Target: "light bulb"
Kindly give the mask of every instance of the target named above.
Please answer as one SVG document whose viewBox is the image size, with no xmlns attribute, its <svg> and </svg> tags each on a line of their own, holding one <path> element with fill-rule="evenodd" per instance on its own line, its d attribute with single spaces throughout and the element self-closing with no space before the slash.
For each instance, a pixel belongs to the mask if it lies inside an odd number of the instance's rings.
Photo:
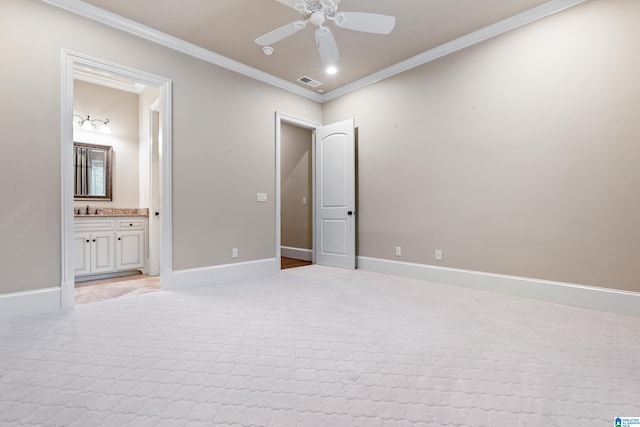
<svg viewBox="0 0 640 427">
<path fill-rule="evenodd" d="M 92 130 L 93 128 L 93 127 L 88 115 L 87 119 L 83 120 L 82 125 L 82 129 L 87 130 Z"/>
</svg>

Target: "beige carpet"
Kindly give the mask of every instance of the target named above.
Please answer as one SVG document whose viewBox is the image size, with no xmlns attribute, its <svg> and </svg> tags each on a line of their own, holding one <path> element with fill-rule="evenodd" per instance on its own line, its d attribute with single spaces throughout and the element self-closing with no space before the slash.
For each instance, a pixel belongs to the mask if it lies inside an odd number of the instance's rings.
<svg viewBox="0 0 640 427">
<path fill-rule="evenodd" d="M 640 416 L 640 319 L 361 271 L 351 271 L 314 266 L 284 270 L 268 277 L 178 291 L 159 291 L 76 306 L 71 311 L 16 320 L 0 326 L 0 426 L 320 426 L 612 426 L 615 416 Z"/>
</svg>

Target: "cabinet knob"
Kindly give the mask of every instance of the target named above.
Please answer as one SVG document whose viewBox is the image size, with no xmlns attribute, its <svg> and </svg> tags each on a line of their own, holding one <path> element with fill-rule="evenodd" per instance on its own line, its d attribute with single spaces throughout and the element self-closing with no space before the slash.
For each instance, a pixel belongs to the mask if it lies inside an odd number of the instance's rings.
<svg viewBox="0 0 640 427">
<path fill-rule="evenodd" d="M 353 212 L 352 211 L 348 211 L 347 213 L 349 216 L 353 215 Z"/>
<path fill-rule="evenodd" d="M 121 237 L 118 237 L 119 242 L 121 239 Z"/>
<path fill-rule="evenodd" d="M 161 214 L 159 212 L 155 212 L 155 216 L 159 216 Z"/>
<path fill-rule="evenodd" d="M 97 240 L 95 239 L 91 240 L 94 242 Z"/>
<path fill-rule="evenodd" d="M 131 223 L 128 225 L 133 226 L 133 224 Z"/>
<path fill-rule="evenodd" d="M 90 241 L 91 240 L 87 239 L 86 242 L 89 243 Z"/>
</svg>

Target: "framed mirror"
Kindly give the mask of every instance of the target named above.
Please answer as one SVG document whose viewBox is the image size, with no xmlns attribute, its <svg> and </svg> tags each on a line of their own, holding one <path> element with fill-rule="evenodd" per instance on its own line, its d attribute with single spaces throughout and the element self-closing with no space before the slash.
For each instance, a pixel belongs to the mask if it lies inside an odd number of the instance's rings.
<svg viewBox="0 0 640 427">
<path fill-rule="evenodd" d="M 74 151 L 73 153 L 75 200 L 103 200 L 112 201 L 111 191 L 112 187 L 112 146 L 107 146 L 74 142 Z"/>
</svg>

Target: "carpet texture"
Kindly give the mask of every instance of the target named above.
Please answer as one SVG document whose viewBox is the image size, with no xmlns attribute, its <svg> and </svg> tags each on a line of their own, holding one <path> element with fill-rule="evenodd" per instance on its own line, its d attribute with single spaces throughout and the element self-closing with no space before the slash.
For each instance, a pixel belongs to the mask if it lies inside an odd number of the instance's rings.
<svg viewBox="0 0 640 427">
<path fill-rule="evenodd" d="M 640 319 L 368 272 L 335 269 L 315 266 L 282 271 L 264 278 L 179 291 L 161 291 L 77 306 L 67 312 L 16 320 L 0 325 L 0 425 L 91 426 L 462 426 L 612 426 L 615 416 L 640 416 Z"/>
</svg>

